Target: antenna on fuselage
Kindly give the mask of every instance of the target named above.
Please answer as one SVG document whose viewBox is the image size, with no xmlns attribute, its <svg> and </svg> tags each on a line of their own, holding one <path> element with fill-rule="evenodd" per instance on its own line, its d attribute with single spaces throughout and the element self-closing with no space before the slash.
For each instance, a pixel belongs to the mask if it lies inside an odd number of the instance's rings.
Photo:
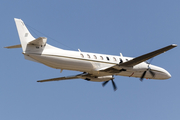
<svg viewBox="0 0 180 120">
<path fill-rule="evenodd" d="M 120 56 L 123 57 L 122 53 L 120 53 Z"/>
<path fill-rule="evenodd" d="M 78 49 L 79 52 L 82 52 L 80 51 L 82 50 Z"/>
</svg>

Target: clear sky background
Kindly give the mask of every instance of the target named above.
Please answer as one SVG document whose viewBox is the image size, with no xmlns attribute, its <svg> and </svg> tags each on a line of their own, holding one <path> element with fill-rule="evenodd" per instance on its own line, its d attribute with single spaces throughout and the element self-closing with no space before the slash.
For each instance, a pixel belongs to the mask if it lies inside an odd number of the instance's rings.
<svg viewBox="0 0 180 120">
<path fill-rule="evenodd" d="M 17 31 L 14 22 L 14 18 L 18 18 L 22 19 L 35 37 L 44 36 L 48 38 L 48 43 L 60 48 L 74 50 L 81 49 L 81 51 L 117 55 L 121 52 L 125 56 L 135 57 L 147 53 L 174 43 L 180 45 L 180 0 L 94 0 L 88 1 L 82 0 L 45 0 L 16 0 L 12 1 L 8 0 L 2 0 L 0 3 L 0 54 L 1 58 L 0 67 L 0 119 L 3 120 L 113 120 L 176 120 L 180 119 L 180 82 L 179 78 L 180 64 L 180 48 L 179 46 L 169 51 L 154 58 L 152 64 L 157 65 L 166 69 L 171 73 L 172 78 L 162 81 L 145 79 L 142 83 L 138 78 L 133 78 L 116 76 L 115 81 L 118 88 L 115 93 L 110 82 L 103 88 L 100 82 L 90 82 L 83 80 L 74 80 L 54 82 L 40 83 L 35 82 L 38 80 L 77 74 L 80 72 L 66 71 L 60 72 L 60 70 L 50 68 L 41 64 L 25 60 L 20 49 L 4 49 L 5 46 L 15 45 L 20 43 Z M 43 35 L 33 30 L 35 29 L 43 33 Z"/>
</svg>

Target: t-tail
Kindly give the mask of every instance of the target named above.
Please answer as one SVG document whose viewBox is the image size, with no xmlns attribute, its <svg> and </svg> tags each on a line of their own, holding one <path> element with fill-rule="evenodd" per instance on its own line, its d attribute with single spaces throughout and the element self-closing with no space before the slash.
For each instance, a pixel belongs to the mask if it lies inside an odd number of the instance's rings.
<svg viewBox="0 0 180 120">
<path fill-rule="evenodd" d="M 21 44 L 19 45 L 9 46 L 5 48 L 18 48 L 22 47 L 23 53 L 41 53 L 43 51 L 47 41 L 47 38 L 44 37 L 34 38 L 29 31 L 24 23 L 21 19 L 14 18 L 16 25 L 20 40 Z"/>
</svg>

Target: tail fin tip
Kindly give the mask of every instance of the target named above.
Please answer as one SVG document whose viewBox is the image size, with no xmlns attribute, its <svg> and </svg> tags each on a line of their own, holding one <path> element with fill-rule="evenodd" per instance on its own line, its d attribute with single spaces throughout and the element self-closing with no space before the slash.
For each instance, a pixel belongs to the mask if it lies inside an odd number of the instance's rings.
<svg viewBox="0 0 180 120">
<path fill-rule="evenodd" d="M 26 49 L 27 44 L 31 41 L 35 40 L 35 39 L 31 34 L 22 20 L 17 18 L 14 18 L 16 25 L 19 36 L 23 51 L 27 50 Z"/>
</svg>

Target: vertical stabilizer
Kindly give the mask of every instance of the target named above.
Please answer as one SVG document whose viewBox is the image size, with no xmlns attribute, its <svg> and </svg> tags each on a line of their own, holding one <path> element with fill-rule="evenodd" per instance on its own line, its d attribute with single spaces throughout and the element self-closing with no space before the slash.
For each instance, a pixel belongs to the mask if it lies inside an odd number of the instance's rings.
<svg viewBox="0 0 180 120">
<path fill-rule="evenodd" d="M 26 50 L 27 44 L 31 41 L 36 39 L 31 35 L 29 31 L 22 20 L 20 19 L 14 18 L 16 25 L 20 40 L 23 51 L 24 53 Z"/>
</svg>

